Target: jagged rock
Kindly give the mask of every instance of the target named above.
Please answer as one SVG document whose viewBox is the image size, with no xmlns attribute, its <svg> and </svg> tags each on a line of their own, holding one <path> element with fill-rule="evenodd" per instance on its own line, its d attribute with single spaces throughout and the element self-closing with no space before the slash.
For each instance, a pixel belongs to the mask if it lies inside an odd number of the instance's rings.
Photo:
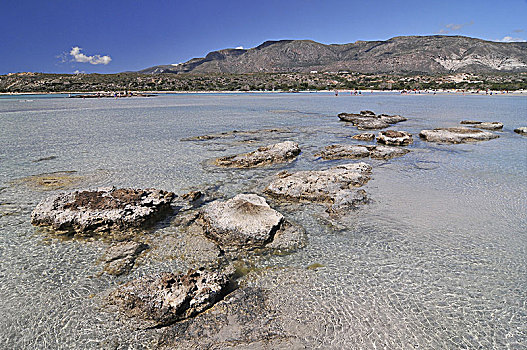
<svg viewBox="0 0 527 350">
<path fill-rule="evenodd" d="M 168 325 L 180 320 L 186 319 L 202 312 L 209 308 L 226 295 L 229 289 L 229 277 L 225 274 L 218 272 L 209 272 L 202 269 L 197 270 L 191 270 L 186 274 L 162 273 L 133 280 L 119 287 L 108 296 L 109 303 L 118 306 L 122 312 L 131 317 L 136 317 L 142 320 L 151 327 Z"/>
<path fill-rule="evenodd" d="M 254 194 L 240 194 L 226 201 L 217 200 L 202 208 L 200 212 L 200 222 L 202 223 L 204 234 L 224 247 L 259 248 L 273 241 L 274 237 L 285 228 L 283 215 L 270 207 L 264 198 Z"/>
<path fill-rule="evenodd" d="M 500 137 L 492 133 L 480 130 L 472 129 L 461 127 L 455 127 L 453 128 L 438 128 L 431 130 L 422 130 L 419 135 L 427 141 L 433 142 L 448 143 L 460 143 L 476 141 L 481 141 L 493 139 Z"/>
<path fill-rule="evenodd" d="M 379 145 L 331 145 L 326 147 L 321 151 L 315 155 L 327 160 L 344 159 L 353 159 L 369 157 L 376 159 L 389 159 L 407 154 L 409 150 L 395 147 Z"/>
<path fill-rule="evenodd" d="M 527 127 L 520 127 L 515 129 L 514 128 L 514 132 L 515 132 L 521 135 L 527 135 Z"/>
<path fill-rule="evenodd" d="M 371 133 L 363 133 L 359 134 L 352 136 L 352 139 L 354 139 L 362 141 L 371 141 L 375 139 L 375 134 Z"/>
<path fill-rule="evenodd" d="M 471 125 L 475 128 L 481 129 L 492 130 L 499 130 L 503 128 L 503 123 L 499 122 L 486 122 L 467 120 L 465 120 L 460 122 L 460 124 Z"/>
<path fill-rule="evenodd" d="M 377 137 L 377 142 L 386 144 L 387 145 L 393 145 L 402 146 L 411 144 L 413 141 L 412 135 L 410 133 L 403 131 L 388 130 L 384 131 L 380 131 Z"/>
<path fill-rule="evenodd" d="M 388 115 L 386 114 L 376 115 L 371 111 L 361 111 L 360 114 L 347 113 L 343 113 L 337 114 L 340 120 L 353 123 L 359 130 L 372 129 L 380 129 L 385 128 L 392 124 L 407 120 L 407 119 L 401 116 L 397 115 Z"/>
<path fill-rule="evenodd" d="M 290 161 L 294 159 L 300 152 L 300 149 L 297 143 L 290 141 L 283 142 L 259 148 L 255 151 L 248 153 L 224 157 L 216 159 L 215 164 L 219 166 L 244 168 L 261 166 Z"/>
<path fill-rule="evenodd" d="M 369 181 L 372 167 L 365 163 L 350 163 L 319 171 L 301 171 L 293 173 L 283 172 L 279 173 L 276 179 L 269 184 L 265 190 L 265 192 L 277 198 L 293 201 L 307 201 L 312 202 L 325 203 L 337 206 L 327 211 L 334 211 L 338 208 L 349 207 L 355 206 L 364 201 L 364 196 L 357 195 L 353 189 L 355 187 L 359 187 L 365 184 Z M 348 204 L 340 205 L 345 202 Z"/>
<path fill-rule="evenodd" d="M 105 264 L 104 271 L 109 274 L 118 276 L 129 272 L 133 266 L 138 255 L 144 250 L 148 248 L 148 245 L 132 241 L 127 241 L 114 244 L 107 249 L 103 258 Z"/>
<path fill-rule="evenodd" d="M 38 204 L 31 214 L 31 224 L 38 226 L 48 226 L 57 231 L 66 231 L 72 233 L 88 233 L 114 231 L 145 226 L 161 216 L 171 210 L 171 203 L 176 197 L 175 193 L 154 189 L 123 189 L 107 188 L 93 191 L 77 191 L 69 193 L 62 193 L 44 200 Z"/>
</svg>

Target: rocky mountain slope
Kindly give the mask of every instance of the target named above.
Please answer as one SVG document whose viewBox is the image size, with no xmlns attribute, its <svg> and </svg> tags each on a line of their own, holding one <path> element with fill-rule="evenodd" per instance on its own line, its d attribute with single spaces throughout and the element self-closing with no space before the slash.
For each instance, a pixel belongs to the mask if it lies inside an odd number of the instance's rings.
<svg viewBox="0 0 527 350">
<path fill-rule="evenodd" d="M 456 72 L 485 73 L 496 72 L 527 72 L 527 42 L 504 43 L 459 36 L 441 36 L 411 36 L 397 37 L 384 41 L 358 41 L 354 43 L 327 45 L 308 40 L 291 40 L 267 41 L 256 47 L 249 49 L 225 49 L 211 52 L 203 58 L 194 58 L 184 63 L 151 67 L 139 72 L 141 73 L 243 73 L 266 72 L 299 72 L 322 71 L 326 72 L 351 71 L 366 73 L 421 73 L 430 74 Z"/>
</svg>

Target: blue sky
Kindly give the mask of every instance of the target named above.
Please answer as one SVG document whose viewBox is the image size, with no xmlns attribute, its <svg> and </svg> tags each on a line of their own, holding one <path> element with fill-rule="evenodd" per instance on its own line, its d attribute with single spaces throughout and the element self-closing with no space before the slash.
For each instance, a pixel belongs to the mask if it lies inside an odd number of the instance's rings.
<svg viewBox="0 0 527 350">
<path fill-rule="evenodd" d="M 359 40 L 383 40 L 402 35 L 463 35 L 490 40 L 521 41 L 527 39 L 527 0 L 458 1 L 444 0 L 440 1 L 310 0 L 213 1 L 109 0 L 0 0 L 0 74 L 25 71 L 71 73 L 76 71 L 108 73 L 137 70 L 159 64 L 179 63 L 194 57 L 203 57 L 207 52 L 228 47 L 254 47 L 266 40 L 287 39 L 309 39 L 324 43 L 347 43 Z"/>
</svg>

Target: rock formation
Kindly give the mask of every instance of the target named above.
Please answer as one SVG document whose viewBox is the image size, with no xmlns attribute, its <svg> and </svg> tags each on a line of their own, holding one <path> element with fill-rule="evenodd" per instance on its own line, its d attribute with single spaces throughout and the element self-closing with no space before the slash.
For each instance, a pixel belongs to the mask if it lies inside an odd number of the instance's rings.
<svg viewBox="0 0 527 350">
<path fill-rule="evenodd" d="M 290 141 L 283 142 L 259 148 L 255 151 L 248 153 L 224 157 L 216 159 L 215 164 L 219 166 L 226 167 L 248 168 L 268 165 L 276 163 L 281 163 L 293 160 L 300 152 L 300 149 L 297 143 Z"/>
<path fill-rule="evenodd" d="M 403 131 L 388 130 L 384 131 L 380 131 L 377 137 L 377 142 L 382 143 L 388 145 L 405 146 L 413 143 L 413 139 L 410 133 Z"/>
<path fill-rule="evenodd" d="M 371 129 L 380 129 L 388 127 L 390 124 L 394 124 L 400 122 L 408 120 L 400 115 L 389 115 L 385 114 L 377 115 L 371 111 L 366 110 L 359 113 L 361 114 L 347 113 L 342 113 L 338 114 L 339 119 L 346 122 L 350 122 L 360 130 Z"/>
<path fill-rule="evenodd" d="M 454 127 L 452 128 L 438 128 L 431 130 L 422 130 L 419 135 L 427 141 L 431 142 L 448 143 L 462 143 L 476 141 L 484 141 L 500 137 L 492 133 L 480 130 L 472 129 L 461 127 Z"/>
</svg>

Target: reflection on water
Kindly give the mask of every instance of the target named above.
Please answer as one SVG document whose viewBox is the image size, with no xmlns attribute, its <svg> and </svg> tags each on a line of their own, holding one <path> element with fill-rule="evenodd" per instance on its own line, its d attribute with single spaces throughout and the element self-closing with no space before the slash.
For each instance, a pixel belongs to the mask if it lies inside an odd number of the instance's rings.
<svg viewBox="0 0 527 350">
<path fill-rule="evenodd" d="M 85 187 L 111 186 L 152 187 L 183 193 L 192 189 L 213 188 L 226 198 L 241 192 L 261 192 L 270 176 L 280 171 L 323 169 L 346 161 L 324 161 L 313 157 L 322 147 L 336 143 L 362 143 L 348 137 L 359 131 L 339 121 L 335 114 L 369 109 L 379 113 L 400 114 L 410 119 L 393 127 L 415 134 L 410 154 L 387 161 L 371 160 L 374 175 L 365 188 L 373 202 L 343 218 L 326 218 L 318 207 L 275 204 L 289 219 L 303 225 L 308 235 L 307 247 L 288 256 L 266 256 L 258 261 L 259 267 L 286 267 L 253 274 L 248 284 L 269 288 L 271 301 L 281 311 L 282 329 L 309 348 L 523 348 L 527 342 L 527 177 L 527 138 L 513 133 L 513 129 L 527 124 L 527 100 L 519 96 L 400 96 L 394 93 L 336 97 L 331 94 L 211 94 L 167 95 L 150 99 L 84 100 L 33 96 L 0 98 L 0 311 L 0 342 L 7 348 L 94 348 L 127 344 L 138 349 L 156 335 L 124 327 L 113 314 L 101 311 L 96 297 L 123 281 L 154 271 L 187 269 L 183 259 L 144 258 L 131 275 L 116 278 L 98 274 L 102 268 L 97 262 L 106 247 L 106 242 L 48 239 L 29 224 L 31 210 L 42 199 L 62 188 L 28 186 L 26 181 L 48 174 L 63 174 L 69 185 Z M 303 152 L 294 163 L 252 170 L 210 168 L 209 159 L 252 150 L 259 146 L 285 140 L 298 141 Z M 427 143 L 415 137 L 422 128 L 455 126 L 463 119 L 504 122 L 505 126 L 498 139 L 475 144 L 443 145 Z M 284 129 L 288 132 L 188 141 L 180 139 L 201 135 L 274 128 Z M 166 225 L 154 233 L 170 241 L 182 234 L 174 226 Z"/>
</svg>

